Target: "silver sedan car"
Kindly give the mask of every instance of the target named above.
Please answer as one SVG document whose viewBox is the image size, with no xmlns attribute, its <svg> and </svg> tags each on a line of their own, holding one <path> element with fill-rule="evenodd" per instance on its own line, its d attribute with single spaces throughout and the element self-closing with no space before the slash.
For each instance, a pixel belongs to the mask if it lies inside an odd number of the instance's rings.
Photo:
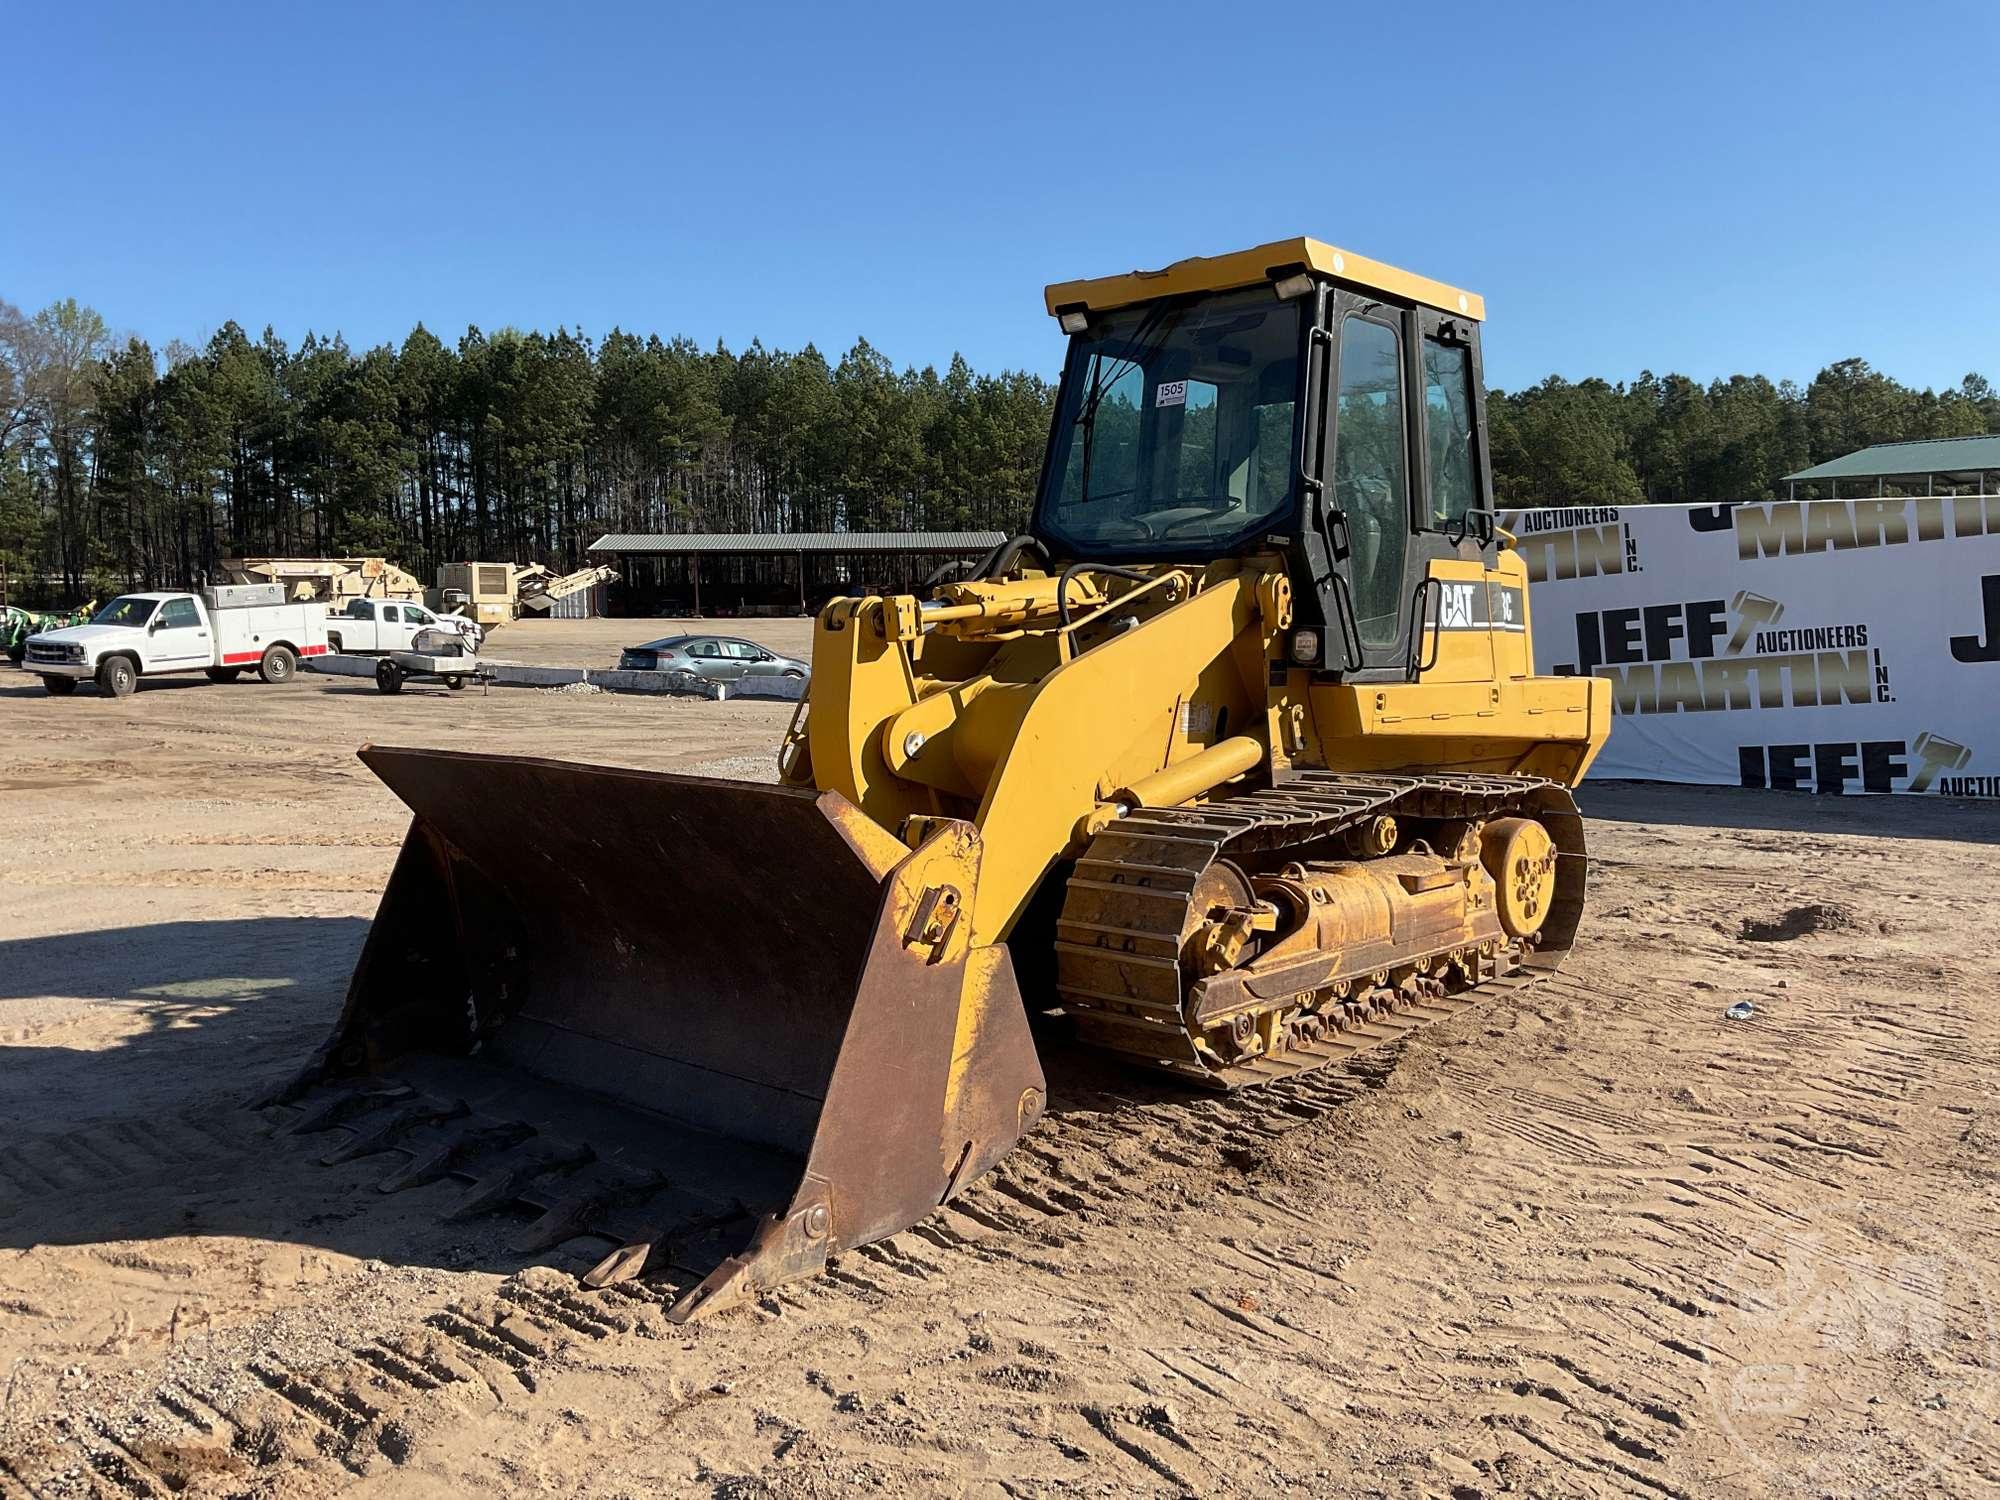
<svg viewBox="0 0 2000 1500">
<path fill-rule="evenodd" d="M 810 677 L 809 663 L 778 655 L 751 641 L 723 636 L 685 634 L 666 637 L 622 650 L 619 666 L 622 670 L 678 670 L 691 672 L 712 681 L 737 681 L 747 677 L 775 676 L 802 679 Z"/>
</svg>

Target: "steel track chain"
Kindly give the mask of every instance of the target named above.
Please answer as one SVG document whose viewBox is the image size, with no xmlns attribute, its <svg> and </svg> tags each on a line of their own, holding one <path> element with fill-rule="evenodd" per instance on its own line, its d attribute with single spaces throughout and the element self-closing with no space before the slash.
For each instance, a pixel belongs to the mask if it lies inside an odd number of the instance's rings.
<svg viewBox="0 0 2000 1500">
<path fill-rule="evenodd" d="M 1100 832 L 1076 862 L 1057 927 L 1058 990 L 1083 1042 L 1142 1066 L 1222 1089 L 1294 1076 L 1393 1041 L 1495 996 L 1517 990 L 1554 971 L 1566 954 L 1580 913 L 1585 872 L 1581 820 L 1566 787 L 1543 778 L 1487 775 L 1394 775 L 1303 772 L 1279 785 L 1201 806 L 1137 810 Z M 1275 856 L 1334 838 L 1377 816 L 1420 821 L 1484 819 L 1517 813 L 1537 817 L 1549 826 L 1560 856 L 1556 901 L 1539 948 L 1479 983 L 1437 996 L 1382 994 L 1365 1020 L 1328 1016 L 1335 1029 L 1319 1040 L 1297 1040 L 1284 1053 L 1223 1065 L 1203 1056 L 1185 1019 L 1186 988 L 1180 951 L 1190 907 L 1205 872 L 1219 859 Z"/>
</svg>

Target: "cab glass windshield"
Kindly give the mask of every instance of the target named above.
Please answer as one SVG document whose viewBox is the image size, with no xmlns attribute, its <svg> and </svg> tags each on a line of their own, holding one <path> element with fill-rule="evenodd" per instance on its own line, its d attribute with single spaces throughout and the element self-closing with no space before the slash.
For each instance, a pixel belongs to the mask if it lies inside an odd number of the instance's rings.
<svg viewBox="0 0 2000 1500">
<path fill-rule="evenodd" d="M 1100 315 L 1070 345 L 1052 460 L 1036 530 L 1062 552 L 1072 556 L 1213 554 L 1253 540 L 1291 514 L 1294 498 L 1294 439 L 1300 328 L 1298 303 L 1277 301 L 1268 286 L 1222 296 L 1147 305 Z"/>
<path fill-rule="evenodd" d="M 149 620 L 158 606 L 159 601 L 135 596 L 121 596 L 113 600 L 94 617 L 93 623 L 126 626 L 142 626 Z"/>
</svg>

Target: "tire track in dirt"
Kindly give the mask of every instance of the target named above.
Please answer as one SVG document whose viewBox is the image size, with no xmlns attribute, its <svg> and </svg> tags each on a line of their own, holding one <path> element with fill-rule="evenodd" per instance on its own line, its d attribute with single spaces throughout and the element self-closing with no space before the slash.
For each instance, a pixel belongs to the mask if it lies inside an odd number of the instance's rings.
<svg viewBox="0 0 2000 1500">
<path fill-rule="evenodd" d="M 1528 1461 L 1554 1471 L 1566 1493 L 1689 1494 L 1669 1470 L 1698 1392 L 1645 1355 L 1645 1345 L 1677 1341 L 1690 1304 L 1599 1258 L 1559 1257 L 1550 1262 L 1520 1256 L 1502 1284 L 1469 1285 L 1447 1295 L 1413 1276 L 1379 1318 L 1376 1337 L 1392 1348 L 1414 1313 L 1449 1334 L 1436 1353 L 1437 1370 L 1453 1400 L 1479 1412 L 1493 1445 L 1474 1465 L 1479 1476 Z M 1658 1148 L 1646 1121 L 1569 1093 L 1504 1081 L 1496 1058 L 1452 1056 L 1446 1075 L 1478 1123 L 1475 1132 L 1512 1143 L 1503 1154 L 1484 1153 L 1452 1181 L 1465 1219 L 1511 1239 L 1589 1242 L 1595 1219 L 1672 1172 L 1670 1155 Z M 1601 993 L 1562 974 L 1538 995 L 1548 1007 L 1587 1003 Z M 1437 1399 L 1382 1404 L 1387 1420 L 1422 1425 Z M 1431 1253 L 1461 1267 L 1479 1260 L 1480 1245 L 1461 1234 Z M 1603 1368 L 1575 1351 L 1602 1348 Z"/>
<path fill-rule="evenodd" d="M 9 1206 L 0 1221 L 33 1206 L 39 1198 L 99 1188 L 134 1179 L 157 1178 L 190 1170 L 217 1171 L 256 1152 L 258 1141 L 246 1132 L 232 1129 L 227 1116 L 204 1110 L 152 1118 L 143 1128 L 129 1120 L 116 1120 L 57 1134 L 20 1138 L 0 1149 L 0 1200 Z"/>
<path fill-rule="evenodd" d="M 1865 992 L 1827 1001 L 1853 967 L 1816 953 L 1787 964 L 1788 990 L 1731 975 L 1722 994 L 1582 965 L 1525 1001 L 1519 1014 L 1482 1010 L 1357 1068 L 1295 1080 L 1316 1090 L 1201 1099 L 1135 1082 L 1060 1088 L 1049 1120 L 975 1190 L 903 1234 L 842 1258 L 827 1279 L 782 1289 L 736 1319 L 792 1321 L 800 1349 L 875 1310 L 906 1327 L 925 1309 L 1008 1277 L 1055 1296 L 1080 1264 L 1117 1255 L 1136 1216 L 1165 1231 L 1179 1258 L 1151 1308 L 1178 1297 L 1186 1315 L 1148 1318 L 1116 1306 L 1116 1282 L 1090 1282 L 1088 1294 L 1112 1301 L 1088 1337 L 1119 1354 L 1072 1378 L 1059 1352 L 1004 1338 L 970 1342 L 951 1370 L 963 1428 L 1044 1456 L 1026 1486 L 1086 1482 L 1135 1494 L 1343 1488 L 1334 1479 L 1261 1467 L 1275 1454 L 1310 1453 L 1349 1481 L 1383 1461 L 1413 1485 L 1425 1455 L 1469 1496 L 1532 1488 L 1559 1494 L 1707 1495 L 1729 1486 L 1712 1419 L 1714 1384 L 1762 1352 L 1744 1336 L 1727 1268 L 1749 1239 L 1801 1245 L 1815 1204 L 1836 1190 L 1870 1192 L 1910 1169 L 1909 1133 L 1937 1109 L 1973 1112 L 1978 1032 L 1946 996 L 1881 1016 L 1917 993 L 1907 971 L 1872 963 Z M 83 1433 L 56 1455 L 104 1494 L 144 1493 L 105 1474 L 138 1461 L 165 1485 L 182 1463 L 257 1477 L 312 1458 L 320 1466 L 292 1476 L 302 1494 L 422 1462 L 452 1431 L 490 1433 L 489 1418 L 535 1431 L 553 1389 L 585 1362 L 673 1392 L 673 1412 L 735 1379 L 731 1340 L 668 1332 L 672 1281 L 584 1293 L 556 1272 L 521 1272 L 485 1294 L 458 1293 L 324 1363 L 269 1361 L 203 1393 L 167 1385 L 139 1430 Z M 922 1464 L 832 1386 L 814 1417 L 756 1415 L 775 1455 L 820 1449 L 844 1465 L 877 1459 L 907 1484 Z M 1356 1187 L 1330 1209 L 1260 1175 L 1259 1160 L 1303 1152 L 1320 1178 L 1397 1159 L 1433 1150 L 1441 1175 L 1416 1199 Z M 1671 1076 L 1657 1088 L 1618 1074 L 1619 1059 L 1647 1032 L 1664 1035 Z M 1719 1020 L 1738 984 L 1760 998 L 1752 1023 Z M 1868 1245 L 1836 1241 L 1824 1263 L 1868 1268 Z M 1463 1124 L 1461 1152 L 1403 1139 Z M 1993 1456 L 1976 1444 L 1951 1477 L 1967 1487 Z M 1451 1104 L 1439 1110 L 1412 1088 L 1428 1067 Z M 1340 1112 L 1356 1104 L 1371 1133 L 1364 1153 Z M 1593 1011 L 1591 1058 L 1564 1055 Z M 1211 1193 L 1183 1215 L 1180 1190 L 1202 1178 Z M 759 1476 L 714 1475 L 715 1487 L 756 1488 Z"/>
<path fill-rule="evenodd" d="M 1740 1244 L 1738 1227 L 1758 1220 L 1795 1233 L 1810 1222 L 1799 1210 L 1824 1194 L 1820 1160 L 1835 1160 L 1847 1190 L 1887 1160 L 1898 1123 L 1892 1118 L 1848 1119 L 1836 1134 L 1808 1108 L 1759 1121 L 1734 1140 L 1723 1140 L 1701 1117 L 1649 1108 L 1641 1114 L 1616 1111 L 1538 1086 L 1485 1083 L 1486 1060 L 1450 1053 L 1452 1085 L 1477 1108 L 1481 1128 L 1520 1146 L 1454 1181 L 1471 1221 L 1510 1229 L 1551 1224 L 1578 1243 L 1600 1247 L 1577 1272 L 1513 1273 L 1501 1300 L 1547 1312 L 1524 1320 L 1487 1314 L 1464 1321 L 1459 1342 L 1483 1353 L 1446 1360 L 1454 1390 L 1484 1407 L 1494 1437 L 1557 1468 L 1574 1493 L 1694 1493 L 1673 1454 L 1706 1412 L 1713 1367 L 1741 1356 L 1716 1336 L 1717 1318 L 1732 1302 L 1711 1268 Z M 1413 1278 L 1377 1334 L 1386 1348 L 1406 1339 L 1413 1302 L 1425 1313 L 1421 1278 Z M 1563 976 L 1540 993 L 1540 1004 L 1586 999 L 1596 991 Z M 1422 1405 L 1383 1409 L 1390 1421 L 1423 1422 Z M 1449 1259 L 1477 1259 L 1478 1245 L 1465 1241 Z M 1258 1257 L 1267 1273 L 1284 1276 L 1281 1257 Z M 1356 1335 L 1350 1312 L 1341 1330 L 1350 1344 Z M 1602 1367 L 1579 1352 L 1604 1350 Z"/>
<path fill-rule="evenodd" d="M 1545 1455 L 1609 1479 L 1659 1486 L 1658 1476 L 1633 1472 L 1632 1462 L 1670 1454 L 1679 1436 L 1706 1419 L 1720 1383 L 1763 1353 L 1747 1344 L 1739 1295 L 1717 1271 L 1751 1244 L 1809 1256 L 1828 1270 L 1880 1276 L 1879 1246 L 1823 1240 L 1825 1201 L 1869 1196 L 1873 1174 L 1898 1168 L 1900 1139 L 1910 1118 L 1973 1059 L 1959 1048 L 1965 1033 L 1948 1024 L 1914 1024 L 1873 1013 L 1805 1005 L 1779 1008 L 1784 1017 L 1727 1031 L 1719 1060 L 1730 1082 L 1713 1090 L 1702 1110 L 1654 1108 L 1631 1120 L 1538 1098 L 1540 1126 L 1523 1131 L 1499 1113 L 1486 1116 L 1495 1128 L 1546 1151 L 1552 1163 L 1610 1179 L 1611 1191 L 1590 1194 L 1615 1222 L 1579 1221 L 1577 1238 L 1624 1261 L 1625 1271 L 1569 1285 L 1556 1322 L 1569 1349 L 1605 1348 L 1622 1374 L 1616 1383 L 1586 1368 L 1574 1355 L 1522 1346 L 1526 1367 L 1565 1373 L 1525 1393 L 1604 1422 L 1603 1438 L 1617 1453 L 1551 1440 L 1548 1431 L 1516 1422 L 1513 1429 Z M 1643 1139 L 1647 1164 L 1623 1168 L 1604 1160 L 1615 1150 L 1595 1128 L 1580 1143 L 1548 1122 L 1551 1115 Z M 1664 1433 L 1640 1436 L 1576 1399 L 1579 1381 L 1661 1425 Z M 1489 1174 L 1488 1184 L 1512 1192 L 1560 1180 L 1543 1166 Z M 1944 1315 L 1923 1301 L 1934 1289 L 1906 1276 L 1897 1284 L 1914 1318 Z M 1801 1089 L 1794 1058 L 1812 1056 L 1826 1084 Z M 1646 1360 L 1634 1348 L 1633 1331 L 1671 1358 Z M 1870 1039 L 1884 1026 L 1908 1038 L 1885 1050 Z M 1862 1408 L 1852 1403 L 1827 1418 L 1865 1421 Z M 1558 1288 L 1547 1278 L 1525 1289 L 1535 1301 Z M 1829 1097 L 1868 1099 L 1867 1108 L 1827 1103 Z M 1501 1329 L 1487 1328 L 1477 1343 L 1498 1340 Z"/>
<path fill-rule="evenodd" d="M 355 1478 L 407 1460 L 419 1431 L 535 1393 L 544 1372 L 579 1343 L 678 1337 L 665 1312 L 691 1282 L 671 1275 L 587 1292 L 570 1274 L 539 1267 L 508 1276 L 491 1295 L 451 1300 L 402 1326 L 355 1343 L 336 1361 L 304 1368 L 271 1354 L 193 1385 L 187 1377 L 160 1383 L 148 1403 L 28 1456 L 7 1457 L 36 1493 L 60 1494 L 59 1477 L 82 1467 L 122 1496 L 174 1493 L 189 1463 L 246 1473 L 311 1451 Z M 1060 1096 L 1024 1148 L 910 1230 L 839 1258 L 819 1280 L 785 1287 L 763 1299 L 765 1313 L 824 1315 L 830 1304 L 878 1306 L 949 1283 L 959 1257 L 989 1265 L 1047 1265 L 1037 1248 L 1051 1238 L 1083 1238 L 1095 1216 L 1122 1221 L 1153 1178 L 1212 1172 L 1219 1153 L 1278 1140 L 1352 1101 L 1393 1066 L 1398 1044 L 1351 1071 L 1328 1068 L 1286 1084 L 1230 1096 L 1191 1095 L 1171 1084 L 1112 1072 Z M 0 1172 L 18 1172 L 36 1196 L 200 1169 L 270 1170 L 254 1151 L 286 1151 L 284 1143 L 224 1142 L 184 1121 L 154 1144 L 134 1140 L 129 1126 L 92 1127 L 0 1153 Z M 1068 1438 L 1113 1466 L 1136 1466 L 1143 1486 L 1216 1487 L 1221 1471 L 1169 1436 L 1144 1412 L 1085 1402 L 1067 1414 Z M 313 1172 L 325 1145 L 305 1147 L 302 1140 L 287 1169 Z M 1258 1223 L 1252 1198 L 1234 1199 Z"/>
</svg>

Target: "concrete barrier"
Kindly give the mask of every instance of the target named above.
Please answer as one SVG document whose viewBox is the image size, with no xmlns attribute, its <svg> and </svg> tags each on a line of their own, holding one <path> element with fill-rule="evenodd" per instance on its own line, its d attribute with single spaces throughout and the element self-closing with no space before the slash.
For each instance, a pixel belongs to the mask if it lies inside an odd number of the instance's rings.
<svg viewBox="0 0 2000 1500">
<path fill-rule="evenodd" d="M 804 679 L 761 676 L 744 678 L 740 681 L 716 686 L 726 688 L 727 699 L 759 699 L 796 702 L 804 695 L 807 683 Z"/>
<path fill-rule="evenodd" d="M 750 677 L 734 683 L 717 683 L 684 671 L 643 671 L 535 666 L 485 662 L 480 665 L 496 686 L 543 688 L 585 682 L 610 692 L 699 697 L 711 701 L 746 699 L 796 702 L 803 694 L 806 684 L 802 679 L 779 677 Z M 310 670 L 327 675 L 374 679 L 379 657 L 342 654 L 332 654 L 308 660 Z"/>
<path fill-rule="evenodd" d="M 714 682 L 683 670 L 639 671 L 616 669 L 589 669 L 587 679 L 591 684 L 616 692 L 658 693 L 700 697 L 711 701 L 753 699 L 796 702 L 803 694 L 806 683 L 801 679 L 759 676 L 728 683 Z"/>
<path fill-rule="evenodd" d="M 587 672 L 587 681 L 608 691 L 700 697 L 711 700 L 718 698 L 717 685 L 688 672 L 672 670 L 666 671 L 612 669 L 604 670 L 592 669 Z"/>
<path fill-rule="evenodd" d="M 545 667 L 488 663 L 482 663 L 482 669 L 491 674 L 494 685 L 536 687 L 559 686 L 587 681 L 587 669 L 571 667 Z"/>
</svg>

